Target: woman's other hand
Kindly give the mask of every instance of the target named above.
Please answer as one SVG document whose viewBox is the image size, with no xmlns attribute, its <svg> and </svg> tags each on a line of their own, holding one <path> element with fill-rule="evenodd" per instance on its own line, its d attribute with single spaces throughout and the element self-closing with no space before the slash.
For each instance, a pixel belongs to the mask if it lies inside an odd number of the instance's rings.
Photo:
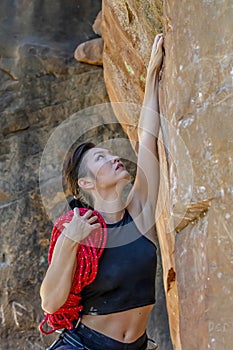
<svg viewBox="0 0 233 350">
<path fill-rule="evenodd" d="M 85 214 L 81 216 L 79 212 L 79 211 L 78 207 L 74 208 L 74 214 L 72 220 L 68 223 L 64 223 L 63 225 L 65 228 L 62 233 L 68 238 L 76 242 L 79 242 L 87 237 L 90 233 L 92 231 L 95 229 L 100 228 L 101 224 L 96 222 L 98 218 L 97 216 L 93 216 L 92 214 L 92 210 L 88 210 Z"/>
</svg>

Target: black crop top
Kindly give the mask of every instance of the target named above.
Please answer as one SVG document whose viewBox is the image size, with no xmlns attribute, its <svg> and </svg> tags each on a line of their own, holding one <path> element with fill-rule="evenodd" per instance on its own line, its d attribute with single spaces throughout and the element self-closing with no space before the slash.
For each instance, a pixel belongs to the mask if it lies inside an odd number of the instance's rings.
<svg viewBox="0 0 233 350">
<path fill-rule="evenodd" d="M 99 261 L 99 266 L 97 276 L 93 282 L 82 290 L 82 296 L 83 314 L 96 315 L 103 315 L 127 310 L 155 303 L 155 280 L 157 259 L 156 250 L 156 246 L 148 239 L 140 233 L 128 211 L 126 209 L 123 219 L 116 223 L 112 224 L 107 224 L 108 230 L 108 237 L 106 247 Z"/>
</svg>

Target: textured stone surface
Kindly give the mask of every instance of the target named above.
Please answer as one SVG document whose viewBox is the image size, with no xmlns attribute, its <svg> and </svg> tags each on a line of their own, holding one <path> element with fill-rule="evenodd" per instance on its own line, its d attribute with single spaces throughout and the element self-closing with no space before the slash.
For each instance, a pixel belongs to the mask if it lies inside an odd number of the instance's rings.
<svg viewBox="0 0 233 350">
<path fill-rule="evenodd" d="M 111 101 L 118 101 L 131 102 L 140 105 L 143 99 L 146 75 L 146 70 L 155 34 L 162 28 L 161 22 L 162 2 L 160 0 L 152 2 L 144 0 L 136 1 L 125 1 L 117 0 L 113 1 L 103 0 L 102 16 L 103 20 L 102 27 L 102 34 L 104 41 L 104 53 L 103 57 L 104 65 L 104 73 L 107 90 Z M 123 108 L 116 112 L 120 122 L 125 123 L 137 124 L 138 115 L 128 115 Z M 128 134 L 133 139 L 137 138 L 135 131 L 132 127 L 132 130 L 127 130 Z"/>
<path fill-rule="evenodd" d="M 233 129 L 232 120 L 233 91 L 232 76 L 233 57 L 232 52 L 233 11 L 232 2 L 228 0 L 220 1 L 204 1 L 197 3 L 190 1 L 183 2 L 179 1 L 165 1 L 164 15 L 166 19 L 165 26 L 166 37 L 165 41 L 166 57 L 161 93 L 162 113 L 175 128 L 176 134 L 167 133 L 168 147 L 172 154 L 175 166 L 169 166 L 171 208 L 193 202 L 193 213 L 197 214 L 196 219 L 177 234 L 174 246 L 178 287 L 179 302 L 181 347 L 185 350 L 194 349 L 221 349 L 228 350 L 232 349 L 232 331 L 233 319 L 231 310 L 233 305 L 232 254 L 233 249 L 232 230 L 232 153 L 233 149 L 232 136 Z M 193 175 L 184 163 L 177 147 L 177 134 L 183 139 L 191 160 Z M 203 204 L 203 200 L 209 200 L 210 206 L 206 211 L 206 215 L 199 215 L 199 209 Z M 180 179 L 179 172 L 186 172 L 189 185 Z M 208 27 L 208 32 L 202 29 Z"/>
<path fill-rule="evenodd" d="M 94 32 L 100 36 L 102 36 L 102 10 L 100 11 L 99 12 L 92 26 Z"/>
<path fill-rule="evenodd" d="M 43 0 L 32 1 L 26 0 L 19 2 L 15 0 L 10 1 L 4 0 L 0 4 L 0 15 L 2 28 L 0 35 L 0 47 L 5 53 L 4 57 L 11 57 L 13 53 L 17 53 L 18 43 L 34 43 L 61 48 L 71 51 L 81 42 L 95 37 L 90 25 L 94 20 L 101 6 L 101 1 L 87 0 L 85 2 L 77 0 L 67 0 L 65 3 L 61 0 L 52 0 L 48 2 Z"/>
<path fill-rule="evenodd" d="M 83 43 L 78 46 L 75 51 L 74 56 L 77 61 L 95 65 L 99 65 L 102 66 L 103 64 L 103 47 L 104 43 L 102 38 L 97 38 Z"/>
</svg>

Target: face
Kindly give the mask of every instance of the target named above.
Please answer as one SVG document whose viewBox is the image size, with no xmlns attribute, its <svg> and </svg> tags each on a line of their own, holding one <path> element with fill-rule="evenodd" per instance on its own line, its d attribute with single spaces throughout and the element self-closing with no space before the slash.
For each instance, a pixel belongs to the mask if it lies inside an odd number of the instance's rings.
<svg viewBox="0 0 233 350">
<path fill-rule="evenodd" d="M 118 156 L 112 155 L 107 149 L 95 147 L 89 150 L 85 155 L 83 159 L 87 167 L 93 175 L 97 187 L 107 188 L 108 187 L 114 186 L 124 179 L 125 185 L 129 181 L 131 177 L 124 165 Z"/>
</svg>

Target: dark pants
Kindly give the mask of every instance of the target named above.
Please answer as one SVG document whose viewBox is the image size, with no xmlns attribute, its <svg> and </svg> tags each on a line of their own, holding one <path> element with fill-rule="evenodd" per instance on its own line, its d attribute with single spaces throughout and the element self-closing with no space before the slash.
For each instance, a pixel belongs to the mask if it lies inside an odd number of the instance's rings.
<svg viewBox="0 0 233 350">
<path fill-rule="evenodd" d="M 55 350 L 81 350 L 86 348 L 92 350 L 146 350 L 147 346 L 147 337 L 146 332 L 139 338 L 135 341 L 131 343 L 124 343 L 111 338 L 88 327 L 81 323 L 80 322 L 75 332 L 68 332 L 68 337 L 66 340 L 61 335 L 58 341 L 55 346 L 48 349 Z M 74 346 L 69 344 L 67 340 L 71 335 L 84 346 Z"/>
</svg>

